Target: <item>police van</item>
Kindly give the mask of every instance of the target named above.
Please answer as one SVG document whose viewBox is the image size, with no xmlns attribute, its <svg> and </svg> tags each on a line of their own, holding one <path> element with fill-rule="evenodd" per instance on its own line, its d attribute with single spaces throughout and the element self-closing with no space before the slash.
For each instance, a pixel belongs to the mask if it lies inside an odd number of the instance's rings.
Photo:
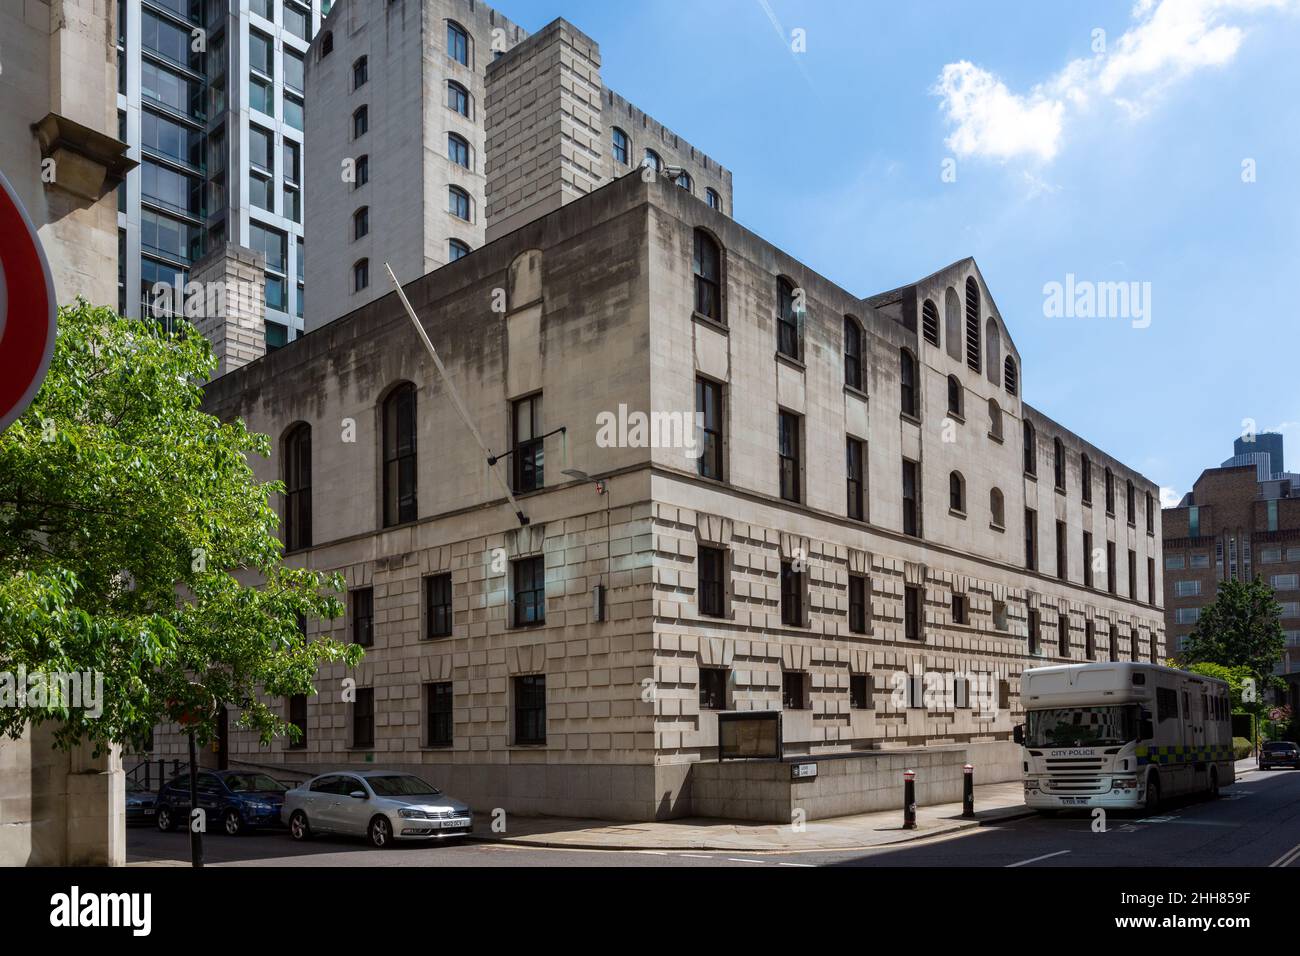
<svg viewBox="0 0 1300 956">
<path fill-rule="evenodd" d="M 1025 805 L 1042 811 L 1097 807 L 1154 811 L 1164 798 L 1199 792 L 1213 796 L 1235 781 L 1231 729 L 1231 704 L 1228 685 L 1222 681 L 1147 662 L 1102 662 L 1027 669 L 1022 675 L 1021 696 L 1027 721 L 1015 728 L 1014 739 L 1023 746 Z"/>
</svg>

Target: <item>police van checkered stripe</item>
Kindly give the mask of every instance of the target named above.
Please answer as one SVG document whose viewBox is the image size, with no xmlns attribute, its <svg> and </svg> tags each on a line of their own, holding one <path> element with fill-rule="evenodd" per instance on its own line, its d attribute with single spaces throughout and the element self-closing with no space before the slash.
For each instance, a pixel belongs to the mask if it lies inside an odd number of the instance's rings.
<svg viewBox="0 0 1300 956">
<path fill-rule="evenodd" d="M 1186 763 L 1228 761 L 1233 760 L 1233 748 L 1229 745 L 1215 745 L 1196 747 L 1174 745 L 1156 747 L 1138 746 L 1136 753 L 1138 765 L 1155 764 L 1164 765 Z"/>
</svg>

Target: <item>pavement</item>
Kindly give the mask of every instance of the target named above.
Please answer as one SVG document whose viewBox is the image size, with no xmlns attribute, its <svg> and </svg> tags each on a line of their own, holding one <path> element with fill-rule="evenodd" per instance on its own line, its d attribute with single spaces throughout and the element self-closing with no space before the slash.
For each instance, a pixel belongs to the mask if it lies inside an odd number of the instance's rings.
<svg viewBox="0 0 1300 956">
<path fill-rule="evenodd" d="M 810 821 L 797 828 L 791 824 L 763 824 L 704 818 L 680 818 L 666 821 L 629 823 L 549 817 L 507 816 L 507 833 L 493 834 L 490 819 L 477 825 L 473 839 L 484 842 L 553 849 L 673 851 L 678 850 L 715 850 L 757 852 L 866 849 L 943 835 L 1032 814 L 1023 802 L 1023 783 L 1018 781 L 977 786 L 975 793 L 975 818 L 963 818 L 961 802 L 917 808 L 917 828 L 904 830 L 902 807 L 892 810 Z"/>
</svg>

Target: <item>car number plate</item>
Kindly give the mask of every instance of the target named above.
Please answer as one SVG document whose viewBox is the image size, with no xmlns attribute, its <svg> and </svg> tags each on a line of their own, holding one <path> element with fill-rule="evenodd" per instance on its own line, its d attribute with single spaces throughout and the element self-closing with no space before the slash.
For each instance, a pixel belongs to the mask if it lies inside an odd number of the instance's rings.
<svg viewBox="0 0 1300 956">
<path fill-rule="evenodd" d="M 450 819 L 446 820 L 440 821 L 440 826 L 444 829 L 465 827 L 468 826 L 470 821 L 463 819 Z"/>
<path fill-rule="evenodd" d="M 151 815 L 155 813 L 155 808 L 147 808 L 142 812 L 146 815 Z"/>
<path fill-rule="evenodd" d="M 1086 798 L 1079 798 L 1060 798 L 1062 804 L 1069 805 L 1086 805 L 1088 801 Z"/>
</svg>

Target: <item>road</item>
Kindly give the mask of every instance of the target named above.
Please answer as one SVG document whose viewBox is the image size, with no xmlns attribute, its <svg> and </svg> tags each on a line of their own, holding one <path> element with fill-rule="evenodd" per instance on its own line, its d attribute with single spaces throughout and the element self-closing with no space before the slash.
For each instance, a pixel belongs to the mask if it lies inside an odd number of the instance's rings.
<svg viewBox="0 0 1300 956">
<path fill-rule="evenodd" d="M 534 848 L 475 842 L 376 850 L 359 840 L 323 838 L 296 845 L 282 832 L 258 833 L 235 838 L 213 833 L 204 838 L 208 865 L 278 866 L 511 867 L 755 867 L 870 866 L 1084 867 L 1089 866 L 1288 866 L 1300 870 L 1300 771 L 1252 771 L 1245 774 L 1216 801 L 1184 801 L 1170 805 L 1154 817 L 1109 815 L 1105 832 L 1095 832 L 1089 816 L 1029 817 L 927 840 L 864 851 L 809 851 L 785 853 L 751 853 L 740 851 L 592 851 Z M 128 830 L 128 863 L 186 863 L 189 858 L 187 835 L 140 827 Z"/>
</svg>

